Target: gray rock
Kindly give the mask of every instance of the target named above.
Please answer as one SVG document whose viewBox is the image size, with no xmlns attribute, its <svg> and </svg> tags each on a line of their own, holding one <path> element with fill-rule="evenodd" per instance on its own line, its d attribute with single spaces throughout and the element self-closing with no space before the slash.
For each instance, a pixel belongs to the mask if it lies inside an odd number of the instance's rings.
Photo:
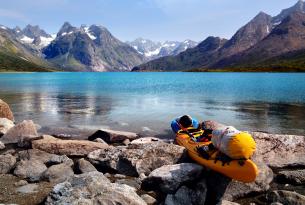
<svg viewBox="0 0 305 205">
<path fill-rule="evenodd" d="M 86 140 L 63 140 L 52 137 L 53 136 L 44 135 L 42 140 L 36 140 L 32 142 L 32 147 L 35 149 L 43 150 L 43 151 L 54 154 L 72 156 L 85 156 L 91 152 L 95 150 L 106 148 L 109 146 L 101 143 L 93 142 Z"/>
<path fill-rule="evenodd" d="M 164 193 L 171 194 L 175 193 L 176 190 L 186 182 L 191 182 L 198 178 L 202 172 L 203 171 L 203 167 L 199 165 L 190 163 L 181 163 L 183 164 L 170 165 L 166 165 L 159 168 L 151 172 L 147 178 L 142 182 L 142 188 L 146 190 L 153 190 L 157 189 L 162 191 Z"/>
<path fill-rule="evenodd" d="M 278 181 L 282 183 L 287 183 L 291 184 L 300 185 L 305 184 L 305 171 L 304 169 L 302 170 L 284 171 L 279 172 L 277 178 Z"/>
<path fill-rule="evenodd" d="M 110 143 L 118 143 L 122 142 L 127 139 L 132 140 L 136 139 L 139 137 L 138 134 L 130 132 L 117 131 L 105 129 L 101 130 L 99 130 L 95 133 L 89 137 L 88 136 L 88 140 L 92 141 L 98 138 L 100 138 L 104 140 L 105 142 Z"/>
<path fill-rule="evenodd" d="M 127 146 L 132 142 L 128 139 L 125 139 L 122 143 Z"/>
<path fill-rule="evenodd" d="M 255 181 L 256 182 L 249 183 L 245 183 L 234 181 L 229 185 L 225 194 L 225 199 L 229 200 L 230 201 L 235 200 L 235 199 L 244 197 L 249 194 L 254 193 L 261 193 L 266 191 L 270 189 L 270 183 L 272 182 L 273 178 L 273 173 L 271 169 L 261 160 L 257 157 L 256 159 L 253 159 L 259 169 L 259 174 Z"/>
<path fill-rule="evenodd" d="M 96 142 L 104 144 L 107 144 L 108 145 L 104 140 L 100 138 L 97 138 L 93 141 Z"/>
<path fill-rule="evenodd" d="M 295 192 L 286 191 L 282 190 L 277 190 L 279 191 L 273 191 L 268 193 L 267 195 L 267 199 L 269 203 L 276 202 L 278 202 L 287 205 L 304 205 L 305 203 L 305 196 L 302 195 Z"/>
<path fill-rule="evenodd" d="M 6 118 L 0 118 L 0 136 L 4 135 L 4 133 L 5 135 L 7 131 L 13 127 L 14 127 L 14 122 Z"/>
<path fill-rule="evenodd" d="M 22 186 L 16 189 L 16 191 L 20 193 L 27 194 L 37 193 L 39 192 L 38 187 L 40 187 L 36 184 L 28 184 L 23 186 Z"/>
<path fill-rule="evenodd" d="M 111 205 L 115 204 L 128 205 L 146 205 L 145 201 L 139 196 L 136 194 L 135 189 L 123 184 L 111 183 L 102 173 L 98 172 L 91 172 L 80 175 L 75 175 L 63 183 L 57 184 L 47 198 L 45 205 L 62 204 L 70 204 L 74 205 L 81 204 L 96 204 Z"/>
<path fill-rule="evenodd" d="M 6 118 L 12 121 L 14 121 L 14 117 L 12 112 L 8 104 L 2 100 L 0 98 L 0 118 Z"/>
<path fill-rule="evenodd" d="M 74 173 L 71 167 L 63 163 L 62 164 L 54 165 L 50 167 L 44 172 L 43 177 L 45 179 L 49 181 L 50 182 L 58 183 L 62 182 L 66 180 L 70 177 L 74 175 Z"/>
<path fill-rule="evenodd" d="M 146 205 L 153 205 L 157 203 L 157 200 L 151 196 L 147 194 L 143 194 L 142 196 L 141 194 L 141 198 L 148 204 Z"/>
<path fill-rule="evenodd" d="M 158 138 L 152 137 L 143 137 L 145 138 L 140 138 L 132 141 L 131 144 L 139 144 L 154 143 L 159 141 L 163 141 Z"/>
<path fill-rule="evenodd" d="M 102 149 L 91 152 L 88 156 L 89 161 L 94 164 L 107 169 L 112 169 L 116 171 L 121 174 L 138 177 L 142 173 L 148 176 L 151 171 L 160 167 L 164 165 L 168 165 L 175 164 L 184 160 L 187 156 L 185 148 L 176 145 L 168 144 L 161 142 L 156 142 L 156 143 L 136 145 L 130 145 L 127 147 L 123 146 L 115 147 L 110 147 L 106 149 Z"/>
<path fill-rule="evenodd" d="M 74 164 L 73 160 L 68 157 L 65 155 L 54 155 L 49 159 L 51 160 L 47 161 L 47 164 L 52 165 L 60 164 L 64 164 L 70 167 L 72 167 Z"/>
<path fill-rule="evenodd" d="M 83 158 L 79 160 L 78 159 L 77 166 L 78 170 L 82 173 L 86 173 L 90 172 L 97 171 L 95 167 L 88 161 Z"/>
<path fill-rule="evenodd" d="M 32 120 L 26 120 L 18 124 L 9 130 L 7 132 L 1 139 L 1 141 L 5 144 L 18 143 L 18 146 L 22 147 L 26 147 L 30 145 L 31 141 L 39 138 L 37 132 L 35 125 Z"/>
<path fill-rule="evenodd" d="M 21 180 L 19 181 L 15 183 L 14 182 L 14 186 L 18 186 L 17 187 L 26 185 L 29 183 L 25 180 Z"/>
<path fill-rule="evenodd" d="M 5 148 L 5 147 L 4 143 L 0 141 L 0 150 L 6 149 Z"/>
<path fill-rule="evenodd" d="M 261 156 L 263 161 L 270 167 L 279 168 L 290 166 L 300 166 L 298 165 L 304 166 L 305 164 L 305 136 L 283 135 L 269 134 L 257 132 L 251 132 L 257 144 L 257 149 L 255 155 Z"/>
<path fill-rule="evenodd" d="M 120 184 L 125 184 L 136 189 L 137 190 L 139 190 L 141 187 L 141 181 L 136 178 L 129 178 L 125 179 L 119 179 L 115 181 L 115 183 Z"/>
<path fill-rule="evenodd" d="M 18 162 L 15 171 L 14 169 L 14 174 L 19 177 L 25 179 L 26 179 L 31 182 L 35 182 L 40 180 L 42 178 L 43 174 L 47 169 L 47 167 L 41 161 L 35 160 L 29 160 L 23 161 L 23 160 L 19 162 Z"/>
<path fill-rule="evenodd" d="M 167 205 L 187 205 L 185 204 L 192 205 L 203 205 L 205 202 L 207 190 L 206 182 L 205 179 L 201 179 L 194 187 L 189 188 L 191 187 L 184 186 L 180 187 L 178 191 L 174 194 L 173 195 L 171 194 L 167 195 L 166 199 L 164 204 Z"/>
<path fill-rule="evenodd" d="M 14 168 L 14 167 L 16 163 L 16 158 L 10 154 L 6 154 L 4 155 L 0 155 L 0 174 L 5 174 L 9 173 L 12 168 Z"/>
<path fill-rule="evenodd" d="M 36 149 L 31 149 L 27 150 L 19 151 L 18 154 L 20 160 L 35 160 L 40 161 L 48 166 L 64 163 L 68 165 L 69 166 L 73 166 L 74 164 L 73 160 L 69 158 L 65 155 L 58 155 L 52 154 Z"/>
</svg>

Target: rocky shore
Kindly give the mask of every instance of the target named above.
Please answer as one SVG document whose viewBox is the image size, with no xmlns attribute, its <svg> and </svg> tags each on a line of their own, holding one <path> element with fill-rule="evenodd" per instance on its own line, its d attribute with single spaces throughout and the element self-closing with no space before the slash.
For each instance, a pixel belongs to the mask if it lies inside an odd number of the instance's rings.
<svg viewBox="0 0 305 205">
<path fill-rule="evenodd" d="M 203 205 L 210 187 L 206 184 L 213 176 L 209 170 L 195 163 L 189 158 L 185 149 L 168 141 L 152 137 L 141 138 L 138 134 L 134 133 L 109 130 L 97 130 L 93 131 L 72 129 L 68 130 L 45 130 L 29 119 L 15 124 L 13 114 L 8 105 L 0 99 L 0 204 L 105 204 L 140 205 L 151 204 L 174 205 Z M 221 204 L 305 204 L 305 136 L 281 135 L 253 132 L 252 134 L 257 144 L 257 150 L 252 160 L 258 165 L 260 172 L 255 182 L 246 184 L 236 181 L 232 181 L 227 188 Z M 222 186 L 221 181 L 213 187 L 213 191 Z M 214 122 L 210 122 L 211 127 L 218 125 Z"/>
</svg>

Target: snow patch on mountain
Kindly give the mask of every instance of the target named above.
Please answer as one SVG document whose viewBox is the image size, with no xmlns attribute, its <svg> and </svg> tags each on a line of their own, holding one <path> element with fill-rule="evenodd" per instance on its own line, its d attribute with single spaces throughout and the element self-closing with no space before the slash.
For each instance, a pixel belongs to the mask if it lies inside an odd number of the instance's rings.
<svg viewBox="0 0 305 205">
<path fill-rule="evenodd" d="M 24 35 L 20 40 L 25 43 L 31 44 L 32 42 L 33 44 L 34 39 Z"/>
<path fill-rule="evenodd" d="M 4 26 L 0 26 L 1 29 L 7 30 L 8 29 Z"/>
<path fill-rule="evenodd" d="M 45 47 L 51 43 L 55 38 L 53 36 L 51 37 L 45 37 L 41 36 L 40 38 L 41 42 L 40 42 L 39 46 L 44 47 Z"/>
<path fill-rule="evenodd" d="M 146 57 L 150 57 L 158 55 L 160 52 L 161 48 L 159 48 L 153 51 L 146 52 L 145 55 Z"/>
<path fill-rule="evenodd" d="M 90 31 L 90 28 L 88 27 L 83 27 L 83 28 L 85 32 L 88 36 L 89 38 L 93 40 L 97 39 L 97 37 L 93 35 Z"/>
</svg>

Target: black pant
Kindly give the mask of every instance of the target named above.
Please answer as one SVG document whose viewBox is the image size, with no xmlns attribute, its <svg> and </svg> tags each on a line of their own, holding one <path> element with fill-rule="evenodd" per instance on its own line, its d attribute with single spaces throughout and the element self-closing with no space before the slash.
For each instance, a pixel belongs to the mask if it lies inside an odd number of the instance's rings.
<svg viewBox="0 0 305 205">
<path fill-rule="evenodd" d="M 206 178 L 207 190 L 205 204 L 203 205 L 215 205 L 221 202 L 226 190 L 228 185 L 229 185 L 232 180 L 232 179 L 225 176 L 217 172 L 211 170 L 211 171 L 208 172 Z"/>
</svg>

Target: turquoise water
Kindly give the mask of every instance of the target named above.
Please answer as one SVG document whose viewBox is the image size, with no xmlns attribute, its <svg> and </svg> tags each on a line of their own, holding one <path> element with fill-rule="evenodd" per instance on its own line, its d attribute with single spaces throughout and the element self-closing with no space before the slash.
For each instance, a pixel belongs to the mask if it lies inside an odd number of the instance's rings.
<svg viewBox="0 0 305 205">
<path fill-rule="evenodd" d="M 281 73 L 33 73 L 11 74 L 0 74 L 0 98 L 9 103 L 15 115 L 16 120 L 31 119 L 43 126 L 70 126 L 94 128 L 101 127 L 139 132 L 152 133 L 162 135 L 169 132 L 169 124 L 172 119 L 183 114 L 189 114 L 201 120 L 216 120 L 236 127 L 243 130 L 263 131 L 275 133 L 305 134 L 305 74 Z"/>
</svg>

